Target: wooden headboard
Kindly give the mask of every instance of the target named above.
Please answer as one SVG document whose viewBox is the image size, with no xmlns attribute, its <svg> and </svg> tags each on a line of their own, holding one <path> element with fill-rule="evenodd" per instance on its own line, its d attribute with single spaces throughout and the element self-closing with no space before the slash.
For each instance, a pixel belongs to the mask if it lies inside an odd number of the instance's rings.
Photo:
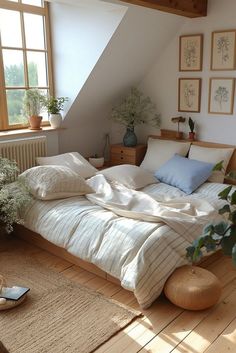
<svg viewBox="0 0 236 353">
<path fill-rule="evenodd" d="M 227 172 L 234 170 L 236 171 L 236 146 L 232 145 L 223 144 L 210 142 L 202 141 L 191 141 L 186 139 L 180 140 L 169 138 L 164 137 L 155 135 L 151 135 L 148 137 L 155 138 L 165 140 L 175 141 L 180 142 L 191 142 L 192 145 L 201 146 L 199 147 L 218 148 L 234 148 L 234 151 L 227 168 Z M 236 184 L 236 180 L 235 182 L 230 181 L 230 183 Z"/>
</svg>

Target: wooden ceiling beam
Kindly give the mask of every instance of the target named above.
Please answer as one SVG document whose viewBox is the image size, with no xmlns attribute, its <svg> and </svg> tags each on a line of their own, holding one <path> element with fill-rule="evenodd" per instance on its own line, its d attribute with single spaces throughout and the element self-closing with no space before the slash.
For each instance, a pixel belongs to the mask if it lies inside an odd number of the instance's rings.
<svg viewBox="0 0 236 353">
<path fill-rule="evenodd" d="M 208 16 L 207 15 L 207 0 L 121 0 L 124 2 L 136 5 L 138 5 L 158 10 L 187 17 L 191 18 Z"/>
</svg>

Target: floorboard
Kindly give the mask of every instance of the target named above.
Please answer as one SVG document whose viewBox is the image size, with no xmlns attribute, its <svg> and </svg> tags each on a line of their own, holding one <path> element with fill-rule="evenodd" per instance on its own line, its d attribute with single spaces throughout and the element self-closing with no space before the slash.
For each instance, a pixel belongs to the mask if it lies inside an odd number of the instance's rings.
<svg viewBox="0 0 236 353">
<path fill-rule="evenodd" d="M 226 258 L 221 254 L 217 254 L 205 260 L 201 265 L 215 274 L 220 280 L 223 288 L 221 298 L 218 304 L 214 307 L 210 309 L 202 311 L 194 312 L 183 310 L 173 305 L 162 295 L 148 310 L 143 310 L 144 316 L 135 321 L 130 325 L 113 337 L 101 347 L 96 350 L 96 353 L 180 353 L 221 353 L 236 352 L 236 269 L 234 269 L 230 258 Z M 138 304 L 132 292 L 127 291 L 119 286 L 74 265 L 32 245 L 27 244 L 22 240 L 17 240 L 13 239 L 9 241 L 7 246 L 14 249 L 14 247 L 20 248 L 26 254 L 35 258 L 40 262 L 60 273 L 71 280 L 97 291 L 123 304 L 138 308 Z"/>
</svg>

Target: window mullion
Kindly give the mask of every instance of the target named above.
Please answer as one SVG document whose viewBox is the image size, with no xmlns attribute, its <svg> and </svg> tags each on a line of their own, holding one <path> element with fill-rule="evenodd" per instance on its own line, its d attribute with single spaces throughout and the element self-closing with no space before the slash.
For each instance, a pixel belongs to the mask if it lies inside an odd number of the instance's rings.
<svg viewBox="0 0 236 353">
<path fill-rule="evenodd" d="M 28 89 L 29 87 L 28 68 L 27 60 L 26 45 L 25 29 L 24 22 L 24 16 L 23 12 L 20 12 L 21 25 L 22 39 L 23 56 L 24 66 L 25 85 Z"/>
<path fill-rule="evenodd" d="M 7 115 L 8 117 L 7 106 L 6 95 L 5 82 L 4 71 L 3 56 L 1 42 L 1 35 L 0 37 L 0 130 L 2 130 L 8 128 L 8 122 Z"/>
<path fill-rule="evenodd" d="M 45 35 L 47 54 L 47 68 L 48 82 L 50 95 L 53 96 L 54 94 L 53 75 L 53 64 L 52 60 L 51 33 L 50 23 L 49 8 L 49 4 L 46 0 L 44 4 L 46 13 L 45 18 Z"/>
</svg>

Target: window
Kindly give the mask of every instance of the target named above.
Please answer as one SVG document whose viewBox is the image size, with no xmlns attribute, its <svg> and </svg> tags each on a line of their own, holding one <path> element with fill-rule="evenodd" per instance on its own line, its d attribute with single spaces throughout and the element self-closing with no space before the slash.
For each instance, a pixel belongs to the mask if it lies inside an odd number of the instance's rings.
<svg viewBox="0 0 236 353">
<path fill-rule="evenodd" d="M 25 90 L 32 88 L 37 88 L 46 94 L 53 94 L 50 42 L 49 24 L 48 7 L 48 3 L 40 0 L 0 0 L 0 130 L 16 129 L 28 126 L 28 120 L 23 110 L 23 101 Z M 42 114 L 46 121 L 46 114 Z"/>
</svg>

